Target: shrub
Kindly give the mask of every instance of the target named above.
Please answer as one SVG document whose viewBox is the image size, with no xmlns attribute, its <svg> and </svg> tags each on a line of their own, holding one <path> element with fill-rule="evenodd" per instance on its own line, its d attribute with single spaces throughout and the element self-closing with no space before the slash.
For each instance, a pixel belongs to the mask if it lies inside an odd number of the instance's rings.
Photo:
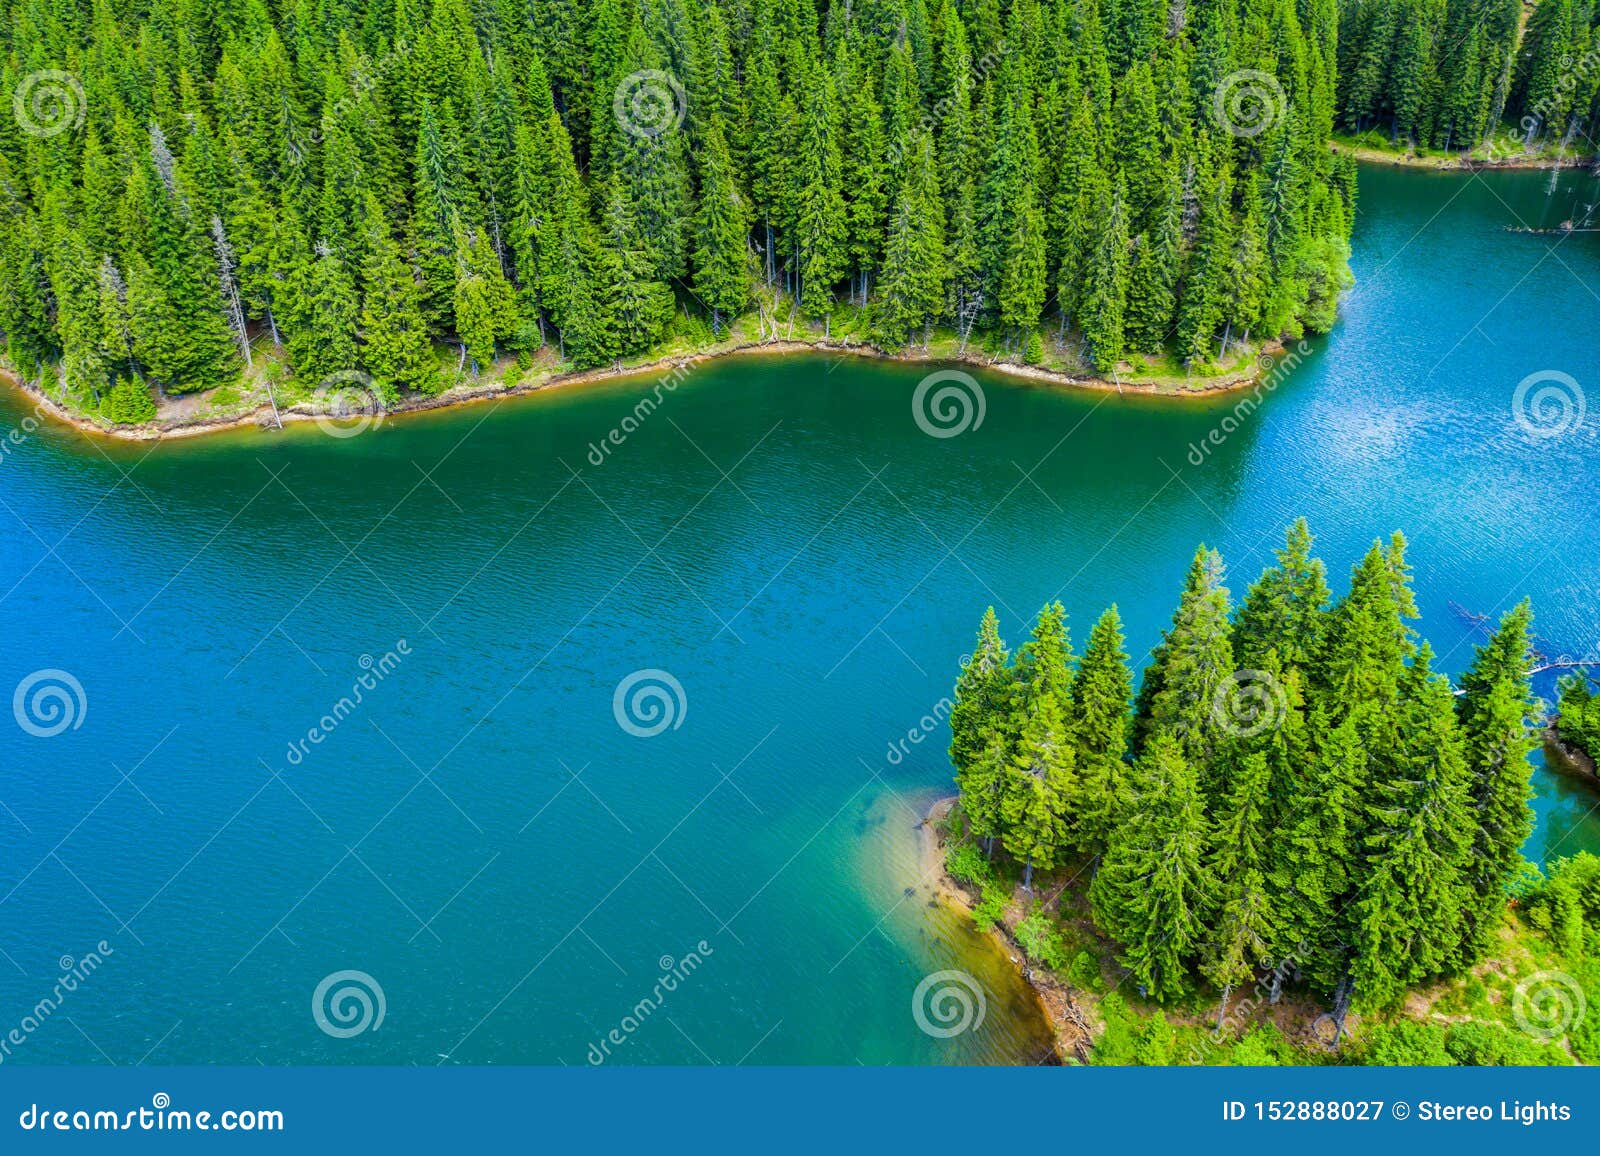
<svg viewBox="0 0 1600 1156">
<path fill-rule="evenodd" d="M 1001 884 L 991 879 L 986 879 L 981 886 L 981 898 L 973 912 L 974 920 L 980 930 L 989 931 L 1001 921 L 1009 896 L 1008 889 Z"/>
<path fill-rule="evenodd" d="M 1104 984 L 1098 959 L 1090 951 L 1082 950 L 1073 959 L 1068 972 L 1068 981 L 1072 986 L 1081 990 L 1102 990 Z"/>
<path fill-rule="evenodd" d="M 1376 1024 L 1370 1028 L 1365 1060 L 1369 1065 L 1392 1066 L 1452 1066 L 1455 1061 L 1446 1049 L 1446 1029 L 1438 1024 L 1409 1021 L 1401 1021 L 1391 1024 Z"/>
<path fill-rule="evenodd" d="M 1455 1063 L 1467 1066 L 1527 1066 L 1551 1063 L 1549 1050 L 1523 1034 L 1511 1031 L 1501 1025 L 1469 1021 L 1453 1026 L 1448 1035 L 1444 1048 Z"/>
<path fill-rule="evenodd" d="M 142 382 L 133 378 L 125 378 L 118 381 L 105 396 L 102 403 L 102 411 L 105 417 L 118 424 L 138 424 L 152 420 L 156 415 L 157 409 L 149 388 Z"/>
<path fill-rule="evenodd" d="M 975 843 L 965 842 L 948 846 L 945 856 L 945 867 L 948 874 L 957 880 L 979 888 L 987 881 L 993 878 L 993 867 Z"/>
<path fill-rule="evenodd" d="M 1278 1066 L 1283 1063 L 1281 1056 L 1287 1042 L 1273 1025 L 1261 1025 L 1251 1029 L 1229 1049 L 1227 1063 L 1231 1066 Z"/>
<path fill-rule="evenodd" d="M 1037 902 L 1033 909 L 1017 926 L 1015 932 L 1017 940 L 1029 958 L 1057 971 L 1064 970 L 1067 965 L 1066 953 L 1060 930 L 1055 921 Z"/>
<path fill-rule="evenodd" d="M 1134 1062 L 1144 1066 L 1166 1066 L 1172 1063 L 1177 1040 L 1176 1033 L 1163 1011 L 1157 1011 L 1146 1024 L 1139 1035 L 1135 1050 Z"/>
<path fill-rule="evenodd" d="M 1134 1063 L 1138 1024 L 1137 1017 L 1131 1012 L 1122 996 L 1112 991 L 1101 1000 L 1099 1009 L 1106 1028 L 1094 1045 L 1092 1056 L 1094 1064 L 1111 1065 L 1125 1065 Z"/>
</svg>

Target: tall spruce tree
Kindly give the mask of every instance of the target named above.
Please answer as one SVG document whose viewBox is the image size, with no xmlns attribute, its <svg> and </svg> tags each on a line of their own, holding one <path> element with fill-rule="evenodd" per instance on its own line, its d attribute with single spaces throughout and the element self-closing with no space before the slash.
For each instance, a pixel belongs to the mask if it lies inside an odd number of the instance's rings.
<svg viewBox="0 0 1600 1156">
<path fill-rule="evenodd" d="M 1211 903 L 1203 860 L 1208 837 L 1198 777 L 1176 739 L 1163 732 L 1156 735 L 1132 767 L 1129 802 L 1091 886 L 1090 897 L 1098 926 L 1123 944 L 1122 961 L 1133 973 L 1142 991 L 1160 1002 L 1176 999 L 1186 990 L 1187 967 L 1205 934 L 1203 918 Z"/>
<path fill-rule="evenodd" d="M 988 607 L 981 622 L 976 647 L 958 679 L 949 718 L 952 735 L 950 753 L 967 818 L 976 837 L 983 839 L 992 854 L 993 841 L 1003 830 L 1001 810 L 1009 752 L 1010 707 L 1013 678 L 993 607 Z"/>
<path fill-rule="evenodd" d="M 1486 950 L 1505 909 L 1507 885 L 1523 861 L 1521 849 L 1534 828 L 1529 756 L 1536 744 L 1535 729 L 1543 714 L 1543 705 L 1532 693 L 1529 675 L 1532 613 L 1530 603 L 1525 599 L 1503 617 L 1495 634 L 1479 649 L 1472 665 L 1462 678 L 1462 693 L 1455 699 L 1471 784 L 1474 839 L 1468 873 L 1472 893 L 1466 904 L 1468 935 L 1475 951 Z"/>
<path fill-rule="evenodd" d="M 1126 755 L 1133 683 L 1119 613 L 1114 604 L 1096 621 L 1072 686 L 1069 713 L 1073 733 L 1078 792 L 1072 801 L 1073 823 L 1081 851 L 1101 854 L 1121 817 L 1127 786 Z"/>
</svg>

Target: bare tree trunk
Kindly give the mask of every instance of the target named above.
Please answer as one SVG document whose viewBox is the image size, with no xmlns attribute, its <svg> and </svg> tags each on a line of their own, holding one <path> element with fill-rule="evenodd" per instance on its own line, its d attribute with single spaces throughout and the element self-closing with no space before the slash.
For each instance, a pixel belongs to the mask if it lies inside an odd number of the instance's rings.
<svg viewBox="0 0 1600 1156">
<path fill-rule="evenodd" d="M 220 215 L 213 215 L 211 227 L 218 266 L 220 286 L 228 319 L 248 368 L 254 367 L 245 319 L 234 274 L 235 262 L 234 252 L 227 239 Z"/>
</svg>

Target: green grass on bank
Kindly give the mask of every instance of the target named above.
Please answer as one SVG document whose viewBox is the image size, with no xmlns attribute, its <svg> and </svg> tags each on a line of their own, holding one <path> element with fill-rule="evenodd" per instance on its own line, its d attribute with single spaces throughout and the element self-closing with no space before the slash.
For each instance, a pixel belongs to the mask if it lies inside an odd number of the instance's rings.
<svg viewBox="0 0 1600 1156">
<path fill-rule="evenodd" d="M 1023 337 L 991 331 L 974 331 L 964 343 L 954 327 L 935 327 L 900 350 L 885 352 L 875 345 L 869 309 L 844 301 L 826 322 L 804 317 L 787 294 L 760 288 L 753 309 L 714 330 L 708 319 L 687 310 L 678 311 L 665 339 L 650 350 L 586 372 L 647 370 L 657 364 L 726 353 L 741 348 L 779 342 L 854 348 L 863 353 L 904 359 L 1027 367 L 1082 381 L 1101 381 L 1167 394 L 1202 392 L 1239 381 L 1255 373 L 1260 344 L 1231 343 L 1226 357 L 1206 366 L 1186 366 L 1169 353 L 1129 357 L 1111 374 L 1098 374 L 1085 356 L 1080 336 L 1049 325 Z M 50 366 L 37 386 L 73 416 L 108 429 L 117 425 L 187 426 L 233 422 L 270 409 L 316 411 L 324 407 L 324 383 L 296 378 L 268 339 L 259 335 L 252 350 L 252 363 L 238 379 L 215 388 L 162 398 L 156 406 L 130 405 L 122 397 L 67 394 L 60 387 Z M 585 370 L 564 357 L 557 343 L 548 343 L 534 352 L 500 359 L 476 373 L 462 363 L 458 345 L 440 343 L 435 349 L 444 388 L 437 397 L 447 402 L 518 388 L 533 388 Z M 401 402 L 415 404 L 430 400 L 418 396 Z"/>
<path fill-rule="evenodd" d="M 1358 160 L 1439 169 L 1464 167 L 1470 165 L 1540 166 L 1557 163 L 1575 165 L 1595 160 L 1593 151 L 1581 136 L 1563 149 L 1560 140 L 1540 140 L 1530 148 L 1524 147 L 1523 139 L 1512 126 L 1505 126 L 1486 142 L 1480 141 L 1468 149 L 1443 150 L 1417 146 L 1408 141 L 1394 141 L 1385 130 L 1373 129 L 1358 133 L 1333 133 L 1330 142 L 1333 147 L 1353 154 Z"/>
</svg>

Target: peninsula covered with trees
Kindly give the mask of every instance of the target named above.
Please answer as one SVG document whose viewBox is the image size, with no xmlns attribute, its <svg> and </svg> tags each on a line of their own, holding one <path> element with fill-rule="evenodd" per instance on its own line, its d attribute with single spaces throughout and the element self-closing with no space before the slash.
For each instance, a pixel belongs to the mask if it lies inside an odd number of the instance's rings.
<svg viewBox="0 0 1600 1156">
<path fill-rule="evenodd" d="M 1324 147 L 1337 116 L 1335 0 L 1215 0 L 1175 7 L 1088 0 L 595 0 L 390 0 L 366 5 L 184 0 L 10 0 L 2 78 L 19 114 L 0 123 L 0 326 L 10 367 L 73 411 L 125 423 L 149 419 L 159 396 L 267 384 L 292 399 L 357 373 L 387 400 L 429 395 L 509 365 L 601 366 L 675 342 L 702 347 L 757 310 L 763 331 L 847 321 L 860 338 L 892 351 L 948 330 L 1001 356 L 1038 360 L 1047 342 L 1090 372 L 1109 374 L 1134 355 L 1204 370 L 1248 341 L 1328 329 L 1345 285 L 1355 170 Z"/>
<path fill-rule="evenodd" d="M 1023 893 L 1085 909 L 1131 993 L 1168 1006 L 1210 990 L 1224 1017 L 1232 991 L 1265 982 L 1275 1003 L 1287 981 L 1328 1008 L 1337 1038 L 1349 1010 L 1382 1013 L 1424 983 L 1466 974 L 1498 944 L 1512 898 L 1552 894 L 1520 850 L 1533 828 L 1529 761 L 1543 708 L 1529 688 L 1531 610 L 1525 601 L 1508 612 L 1455 686 L 1434 670 L 1434 653 L 1407 623 L 1416 616 L 1403 537 L 1373 544 L 1336 601 L 1303 519 L 1293 525 L 1278 559 L 1233 605 L 1218 554 L 1202 546 L 1190 566 L 1171 625 L 1153 651 L 1136 693 L 1116 607 L 1095 622 L 1081 658 L 1074 655 L 1060 604 L 1045 606 L 1023 647 L 1009 654 L 991 608 L 958 683 L 950 720 L 959 799 L 947 861 L 952 874 L 982 888 L 980 917 L 991 921 L 1012 898 L 1001 863 L 1014 864 Z M 1600 865 L 1579 859 L 1569 873 L 1563 935 L 1577 954 L 1600 947 L 1600 893 L 1586 890 Z M 1061 949 L 1055 917 L 1038 905 L 1018 929 L 1018 940 L 1034 959 L 1068 969 L 1083 989 L 1101 985 L 1100 968 Z"/>
</svg>

